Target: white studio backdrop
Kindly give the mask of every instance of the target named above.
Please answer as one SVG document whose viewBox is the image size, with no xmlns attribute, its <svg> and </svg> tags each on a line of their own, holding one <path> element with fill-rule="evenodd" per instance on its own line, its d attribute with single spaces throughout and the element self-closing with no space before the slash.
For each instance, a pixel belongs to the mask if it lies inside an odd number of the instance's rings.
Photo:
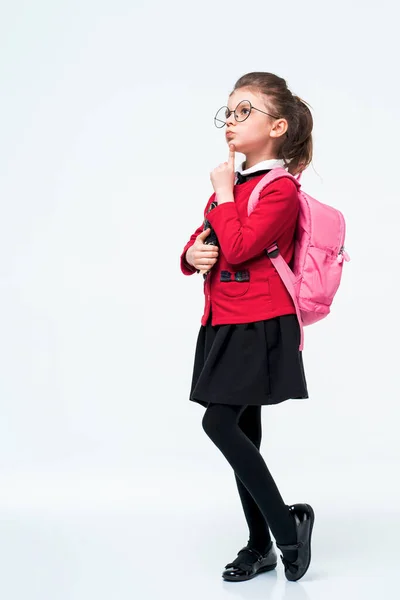
<svg viewBox="0 0 400 600">
<path fill-rule="evenodd" d="M 196 503 L 213 511 L 227 502 L 237 502 L 229 465 L 201 429 L 204 408 L 188 400 L 195 345 L 204 303 L 202 277 L 184 277 L 179 268 L 179 255 L 192 232 L 202 222 L 204 206 L 212 192 L 209 172 L 229 155 L 223 133 L 214 127 L 213 118 L 240 76 L 249 71 L 270 71 L 284 77 L 292 91 L 311 104 L 314 121 L 314 162 L 302 176 L 302 185 L 309 194 L 343 211 L 348 227 L 346 246 L 353 261 L 345 264 L 342 283 L 328 319 L 305 330 L 304 360 L 311 398 L 263 408 L 263 453 L 287 502 L 334 499 L 335 506 L 359 503 L 357 493 L 393 508 L 400 498 L 396 480 L 391 479 L 399 460 L 398 317 L 399 194 L 396 173 L 399 132 L 399 82 L 395 63 L 397 26 L 392 3 L 346 3 L 290 2 L 281 7 L 255 1 L 251 3 L 169 3 L 68 1 L 17 2 L 1 5 L 0 32 L 1 137 L 0 148 L 1 205 L 0 384 L 0 509 L 4 511 L 63 511 L 130 510 L 141 503 L 152 506 Z M 368 469 L 374 469 L 374 487 L 369 486 Z"/>
</svg>

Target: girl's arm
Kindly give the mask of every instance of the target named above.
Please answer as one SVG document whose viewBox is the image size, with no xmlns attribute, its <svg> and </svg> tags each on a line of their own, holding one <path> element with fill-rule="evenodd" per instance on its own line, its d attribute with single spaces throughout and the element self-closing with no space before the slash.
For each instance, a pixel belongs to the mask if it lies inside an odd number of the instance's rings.
<svg viewBox="0 0 400 600">
<path fill-rule="evenodd" d="M 251 214 L 242 221 L 240 220 L 235 202 L 225 202 L 220 204 L 209 213 L 207 218 L 214 229 L 219 240 L 220 248 L 228 262 L 233 265 L 242 263 L 260 254 L 263 250 L 276 241 L 287 228 L 293 226 L 297 218 L 299 209 L 298 191 L 296 186 L 289 178 L 282 178 L 273 182 L 261 191 L 259 200 Z"/>
</svg>

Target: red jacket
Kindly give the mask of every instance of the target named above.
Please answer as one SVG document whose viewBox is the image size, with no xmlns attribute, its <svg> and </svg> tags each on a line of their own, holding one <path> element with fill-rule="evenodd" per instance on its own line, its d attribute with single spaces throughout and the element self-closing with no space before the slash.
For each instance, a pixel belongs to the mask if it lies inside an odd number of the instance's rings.
<svg viewBox="0 0 400 600">
<path fill-rule="evenodd" d="M 234 186 L 234 202 L 228 202 L 217 206 L 208 212 L 211 202 L 215 201 L 215 192 L 208 200 L 204 213 L 215 232 L 218 239 L 219 255 L 217 261 L 208 273 L 204 282 L 205 304 L 201 324 L 206 325 L 211 308 L 211 325 L 244 323 L 267 319 L 296 312 L 292 299 L 264 249 L 276 241 L 284 259 L 290 264 L 294 249 L 294 236 L 299 207 L 297 187 L 290 179 L 284 178 L 274 181 L 262 190 L 258 203 L 251 214 L 247 217 L 247 205 L 250 193 L 263 176 L 263 174 L 253 177 L 246 182 Z M 184 248 L 180 258 L 180 264 L 183 274 L 188 275 L 199 272 L 185 261 L 186 252 L 204 228 L 204 221 L 195 231 Z M 235 280 L 235 273 L 240 272 L 236 277 L 243 280 Z"/>
</svg>

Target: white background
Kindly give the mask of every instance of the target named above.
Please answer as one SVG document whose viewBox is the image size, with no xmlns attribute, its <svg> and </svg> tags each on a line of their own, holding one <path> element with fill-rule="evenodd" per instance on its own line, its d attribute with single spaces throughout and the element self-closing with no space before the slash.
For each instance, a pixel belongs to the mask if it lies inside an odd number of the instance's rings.
<svg viewBox="0 0 400 600">
<path fill-rule="evenodd" d="M 1 5 L 0 20 L 0 186 L 1 209 L 0 380 L 0 555 L 2 567 L 0 590 L 6 599 L 156 598 L 162 593 L 168 597 L 221 598 L 231 593 L 253 598 L 277 598 L 333 598 L 344 590 L 356 597 L 375 592 L 395 563 L 400 533 L 398 471 L 399 463 L 398 312 L 398 164 L 399 138 L 398 22 L 395 3 L 241 2 L 165 2 L 18 1 Z M 188 399 L 197 334 L 204 305 L 202 277 L 182 275 L 178 259 L 185 243 L 202 220 L 204 207 L 212 191 L 209 172 L 229 155 L 223 131 L 215 128 L 212 119 L 240 76 L 251 71 L 270 71 L 286 79 L 291 90 L 311 104 L 314 121 L 314 161 L 302 177 L 303 190 L 344 212 L 347 224 L 346 247 L 352 260 L 345 264 L 342 282 L 328 319 L 306 329 L 304 356 L 310 399 L 263 408 L 262 453 L 287 503 L 310 502 L 316 511 L 312 563 L 304 580 L 293 585 L 285 581 L 280 559 L 277 570 L 244 584 L 223 583 L 219 572 L 247 540 L 247 531 L 231 468 L 200 427 L 204 409 Z"/>
</svg>

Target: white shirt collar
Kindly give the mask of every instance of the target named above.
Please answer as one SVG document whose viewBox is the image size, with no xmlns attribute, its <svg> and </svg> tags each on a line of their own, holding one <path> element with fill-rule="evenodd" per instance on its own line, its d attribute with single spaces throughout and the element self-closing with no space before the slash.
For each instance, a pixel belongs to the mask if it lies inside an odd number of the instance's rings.
<svg viewBox="0 0 400 600">
<path fill-rule="evenodd" d="M 244 161 L 241 164 L 236 170 L 236 172 L 240 172 L 243 175 L 247 175 L 254 172 L 261 170 L 272 169 L 278 167 L 285 167 L 284 160 L 282 159 L 268 159 L 258 163 L 247 169 L 243 169 Z"/>
</svg>

